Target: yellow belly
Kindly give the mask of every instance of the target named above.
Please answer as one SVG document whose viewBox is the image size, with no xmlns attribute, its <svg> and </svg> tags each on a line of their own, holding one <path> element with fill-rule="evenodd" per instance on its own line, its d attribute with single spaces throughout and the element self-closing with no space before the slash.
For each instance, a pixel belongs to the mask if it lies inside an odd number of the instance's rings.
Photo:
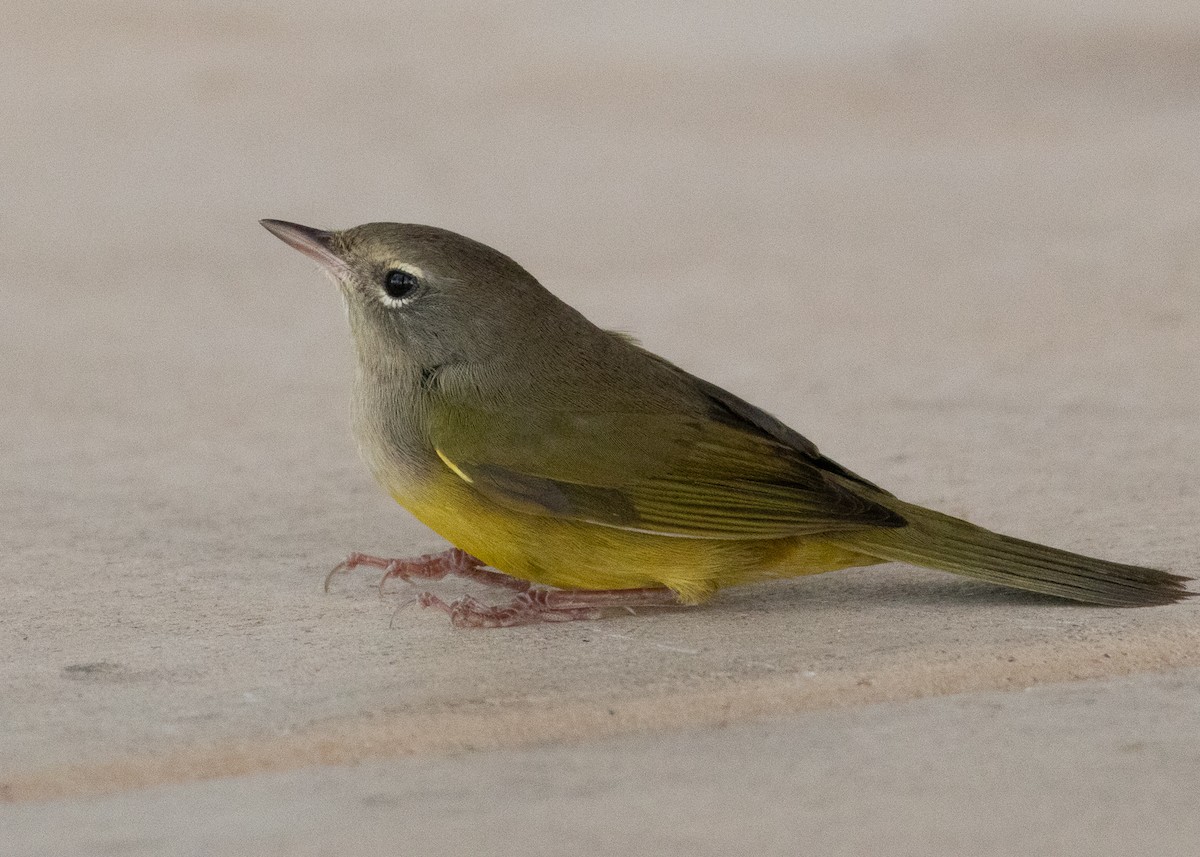
<svg viewBox="0 0 1200 857">
<path fill-rule="evenodd" d="M 665 586 L 675 591 L 686 602 L 699 602 L 720 588 L 775 578 L 797 576 L 880 562 L 832 542 L 810 537 L 761 540 L 698 539 L 653 535 L 580 522 L 520 513 L 497 505 L 448 472 L 412 495 L 392 495 L 422 522 L 451 542 L 494 568 L 518 578 L 564 589 L 602 590 Z"/>
</svg>

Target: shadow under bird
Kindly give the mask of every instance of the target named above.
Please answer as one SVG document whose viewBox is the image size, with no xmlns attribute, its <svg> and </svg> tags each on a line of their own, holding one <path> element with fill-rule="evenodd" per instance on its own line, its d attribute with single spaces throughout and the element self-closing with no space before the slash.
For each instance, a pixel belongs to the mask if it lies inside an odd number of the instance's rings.
<svg viewBox="0 0 1200 857">
<path fill-rule="evenodd" d="M 489 627 L 596 617 L 606 608 L 698 604 L 723 587 L 896 560 L 1099 606 L 1164 605 L 1188 596 L 1184 577 L 1159 570 L 1096 559 L 996 533 L 902 500 L 821 454 L 814 444 L 761 409 L 643 349 L 623 335 L 602 330 L 553 295 L 512 259 L 480 243 L 439 227 L 375 222 L 343 231 L 327 231 L 276 220 L 261 221 L 270 232 L 322 265 L 341 288 L 357 355 L 352 424 L 363 457 L 379 483 L 410 512 L 457 547 L 442 553 L 403 561 L 353 553 L 335 572 L 367 564 L 409 582 L 457 575 L 512 590 L 511 601 L 490 607 L 468 597 L 449 603 L 426 591 L 417 600 L 446 612 L 458 627 Z"/>
</svg>

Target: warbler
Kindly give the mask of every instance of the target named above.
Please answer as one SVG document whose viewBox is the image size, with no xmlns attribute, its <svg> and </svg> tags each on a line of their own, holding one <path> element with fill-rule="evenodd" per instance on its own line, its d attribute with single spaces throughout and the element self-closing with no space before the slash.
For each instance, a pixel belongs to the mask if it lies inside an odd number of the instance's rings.
<svg viewBox="0 0 1200 857">
<path fill-rule="evenodd" d="M 503 253 L 453 232 L 424 225 L 373 223 L 332 232 L 273 219 L 262 221 L 267 230 L 320 264 L 341 288 L 357 359 L 352 424 L 362 457 L 381 486 L 416 517 L 456 546 L 444 553 L 407 560 L 352 554 L 334 572 L 368 564 L 409 582 L 459 575 L 513 590 L 511 600 L 491 607 L 469 597 L 448 603 L 430 592 L 419 595 L 420 604 L 444 610 L 458 627 L 491 627 L 595 617 L 606 608 L 698 604 L 721 588 L 858 566 L 900 561 L 1099 606 L 1165 605 L 1191 595 L 1182 576 L 1155 569 L 1101 560 L 999 534 L 951 516 L 906 502 L 823 455 L 813 443 L 756 406 L 642 348 L 630 337 L 598 328 Z"/>
</svg>

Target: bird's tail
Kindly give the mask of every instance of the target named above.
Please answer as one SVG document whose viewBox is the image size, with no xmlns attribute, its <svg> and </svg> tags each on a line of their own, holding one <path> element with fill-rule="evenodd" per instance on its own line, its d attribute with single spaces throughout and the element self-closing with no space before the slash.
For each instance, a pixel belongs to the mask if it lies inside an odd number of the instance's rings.
<svg viewBox="0 0 1200 857">
<path fill-rule="evenodd" d="M 854 549 L 883 560 L 905 562 L 972 577 L 993 583 L 1094 604 L 1125 607 L 1163 605 L 1195 595 L 1183 586 L 1189 578 L 1156 569 L 1101 560 L 999 534 L 957 518 L 887 497 L 883 502 L 908 520 L 908 526 L 855 532 L 852 538 Z"/>
</svg>

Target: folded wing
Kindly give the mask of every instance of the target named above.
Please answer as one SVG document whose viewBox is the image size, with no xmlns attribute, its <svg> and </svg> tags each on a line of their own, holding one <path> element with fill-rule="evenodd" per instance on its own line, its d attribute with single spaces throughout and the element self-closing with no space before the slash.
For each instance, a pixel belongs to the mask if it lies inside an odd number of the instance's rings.
<svg viewBox="0 0 1200 857">
<path fill-rule="evenodd" d="M 672 536 L 723 539 L 775 538 L 874 527 L 904 526 L 903 517 L 856 491 L 840 469 L 824 468 L 812 444 L 790 444 L 726 409 L 714 417 L 664 413 L 587 413 L 446 407 L 433 420 L 433 437 L 437 453 L 452 471 L 494 502 L 524 512 Z"/>
</svg>

